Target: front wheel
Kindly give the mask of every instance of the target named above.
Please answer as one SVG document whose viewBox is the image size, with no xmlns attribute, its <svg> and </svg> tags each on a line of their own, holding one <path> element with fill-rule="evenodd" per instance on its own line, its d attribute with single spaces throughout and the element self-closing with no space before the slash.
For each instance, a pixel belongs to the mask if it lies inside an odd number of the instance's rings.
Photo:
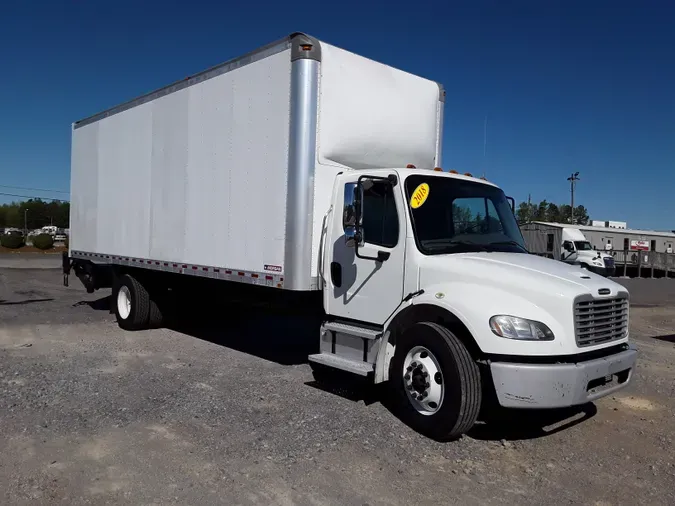
<svg viewBox="0 0 675 506">
<path fill-rule="evenodd" d="M 471 429 L 477 419 L 481 405 L 482 397 L 481 379 L 478 367 L 465 346 L 453 333 L 446 328 L 434 323 L 423 322 L 414 325 L 404 331 L 398 340 L 395 355 L 391 361 L 389 377 L 400 409 L 401 418 L 411 427 L 421 433 L 438 440 L 448 440 L 455 439 Z"/>
</svg>

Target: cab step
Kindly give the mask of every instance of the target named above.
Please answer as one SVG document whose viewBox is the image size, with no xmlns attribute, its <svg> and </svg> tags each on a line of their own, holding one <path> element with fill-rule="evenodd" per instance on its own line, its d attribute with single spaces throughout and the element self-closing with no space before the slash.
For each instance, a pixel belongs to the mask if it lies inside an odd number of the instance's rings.
<svg viewBox="0 0 675 506">
<path fill-rule="evenodd" d="M 362 376 L 368 376 L 369 373 L 374 372 L 374 364 L 344 358 L 331 353 L 321 353 L 308 356 L 309 361 Z"/>
<path fill-rule="evenodd" d="M 372 340 L 377 339 L 383 334 L 381 330 L 374 329 L 337 322 L 325 322 L 322 326 L 322 330 L 350 335 L 355 337 Z"/>
</svg>

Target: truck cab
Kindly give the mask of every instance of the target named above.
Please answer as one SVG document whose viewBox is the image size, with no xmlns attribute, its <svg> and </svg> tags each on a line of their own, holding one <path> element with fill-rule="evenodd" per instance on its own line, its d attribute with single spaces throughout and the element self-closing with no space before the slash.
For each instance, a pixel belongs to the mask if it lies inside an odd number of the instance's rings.
<svg viewBox="0 0 675 506">
<path fill-rule="evenodd" d="M 562 229 L 562 240 L 560 257 L 561 261 L 571 264 L 581 265 L 584 268 L 590 271 L 603 276 L 613 276 L 615 272 L 615 268 L 614 257 L 602 251 L 595 250 L 590 243 L 579 229 L 566 227 Z"/>
<path fill-rule="evenodd" d="M 452 438 L 468 430 L 476 420 L 483 396 L 495 394 L 500 406 L 515 408 L 553 408 L 586 403 L 627 386 L 637 355 L 628 345 L 628 293 L 622 286 L 590 272 L 528 253 L 505 192 L 488 181 L 457 173 L 407 168 L 339 172 L 335 180 L 331 210 L 325 215 L 321 241 L 323 305 L 328 316 L 321 329 L 321 353 L 309 357 L 317 373 L 328 367 L 372 377 L 376 383 L 389 380 L 396 394 L 405 420 L 415 428 L 436 438 Z"/>
</svg>

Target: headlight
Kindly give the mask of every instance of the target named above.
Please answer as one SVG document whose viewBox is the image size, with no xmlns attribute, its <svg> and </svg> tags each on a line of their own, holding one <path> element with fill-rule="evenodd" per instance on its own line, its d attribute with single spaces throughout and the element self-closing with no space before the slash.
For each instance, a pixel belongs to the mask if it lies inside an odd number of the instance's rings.
<svg viewBox="0 0 675 506">
<path fill-rule="evenodd" d="M 492 332 L 498 336 L 510 339 L 523 340 L 549 341 L 555 339 L 552 331 L 544 324 L 540 322 L 512 316 L 504 315 L 497 315 L 490 318 L 490 325 Z"/>
</svg>

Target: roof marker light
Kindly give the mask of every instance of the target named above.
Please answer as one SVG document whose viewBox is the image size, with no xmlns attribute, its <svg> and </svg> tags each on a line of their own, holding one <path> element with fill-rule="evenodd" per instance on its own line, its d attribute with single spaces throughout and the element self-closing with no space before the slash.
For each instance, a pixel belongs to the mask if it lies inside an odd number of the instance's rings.
<svg viewBox="0 0 675 506">
<path fill-rule="evenodd" d="M 440 167 L 436 167 L 432 170 L 437 171 L 441 171 L 442 173 L 443 169 Z"/>
<path fill-rule="evenodd" d="M 406 167 L 406 168 L 411 169 L 417 168 L 414 166 L 416 165 L 411 164 L 407 164 Z"/>
<path fill-rule="evenodd" d="M 449 173 L 453 174 L 457 174 L 459 173 L 455 170 L 450 170 Z"/>
<path fill-rule="evenodd" d="M 473 177 L 473 175 L 471 173 L 467 172 L 465 172 L 464 175 L 469 177 Z"/>
</svg>

